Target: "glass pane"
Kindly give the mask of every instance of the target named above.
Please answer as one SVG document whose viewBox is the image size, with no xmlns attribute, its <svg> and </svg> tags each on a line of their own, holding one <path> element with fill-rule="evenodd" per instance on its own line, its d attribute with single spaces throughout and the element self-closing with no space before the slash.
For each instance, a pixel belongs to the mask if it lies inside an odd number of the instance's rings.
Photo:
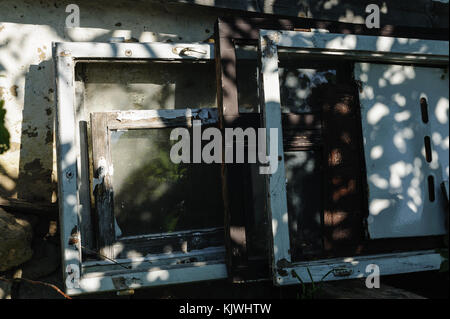
<svg viewBox="0 0 450 319">
<path fill-rule="evenodd" d="M 337 70 L 330 66 L 330 62 L 324 61 L 320 59 L 306 59 L 302 56 L 281 51 L 279 54 L 279 75 L 282 112 L 287 113 L 310 113 L 319 111 L 314 108 L 314 105 L 310 99 L 314 89 L 321 85 L 329 83 L 336 84 Z M 258 65 L 257 67 L 258 56 L 257 47 L 250 45 L 235 45 L 236 59 L 236 80 L 238 92 L 239 113 L 259 112 L 258 87 Z"/>
<path fill-rule="evenodd" d="M 321 159 L 321 153 L 318 151 L 297 151 L 295 152 L 285 152 L 285 167 L 287 183 L 286 189 L 287 194 L 291 249 L 291 254 L 294 261 L 298 261 L 307 256 L 316 255 L 321 252 L 322 244 L 321 228 L 322 204 L 322 176 L 320 167 Z"/>
<path fill-rule="evenodd" d="M 114 171 L 113 178 L 114 200 L 114 214 L 123 236 L 169 232 L 223 226 L 223 211 L 221 193 L 220 164 L 174 164 L 170 159 L 170 148 L 177 141 L 170 141 L 169 137 L 172 127 L 163 129 L 154 129 L 119 131 L 111 131 L 111 152 Z"/>
<path fill-rule="evenodd" d="M 160 61 L 132 63 L 119 62 L 81 63 L 77 63 L 77 79 L 83 83 L 82 99 L 85 112 L 99 112 L 112 110 L 153 109 L 217 108 L 216 99 L 216 83 L 215 66 L 213 61 L 205 62 L 174 62 Z"/>
<path fill-rule="evenodd" d="M 322 69 L 313 69 L 299 68 L 294 65 L 288 65 L 279 68 L 280 93 L 282 113 L 311 113 L 321 111 L 315 109 L 314 106 L 310 99 L 314 89 L 319 87 L 321 85 L 329 83 L 336 83 L 336 70 Z"/>
<path fill-rule="evenodd" d="M 259 112 L 258 90 L 257 69 L 257 46 L 250 46 L 236 45 L 236 78 L 238 94 L 238 100 L 239 112 L 242 113 Z"/>
</svg>

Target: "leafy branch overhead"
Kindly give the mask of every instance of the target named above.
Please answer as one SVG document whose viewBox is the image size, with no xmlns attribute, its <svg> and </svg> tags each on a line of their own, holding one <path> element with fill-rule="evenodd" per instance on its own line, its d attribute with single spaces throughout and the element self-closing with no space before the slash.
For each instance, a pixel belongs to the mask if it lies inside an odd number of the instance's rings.
<svg viewBox="0 0 450 319">
<path fill-rule="evenodd" d="M 10 135 L 7 129 L 6 130 L 5 121 L 6 109 L 4 109 L 4 101 L 0 99 L 0 154 L 1 154 L 9 150 L 10 146 Z"/>
</svg>

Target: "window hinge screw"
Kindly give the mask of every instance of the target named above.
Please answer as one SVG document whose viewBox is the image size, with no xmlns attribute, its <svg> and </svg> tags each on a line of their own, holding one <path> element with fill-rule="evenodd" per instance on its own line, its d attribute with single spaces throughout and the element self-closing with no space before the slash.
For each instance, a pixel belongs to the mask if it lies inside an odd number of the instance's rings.
<svg viewBox="0 0 450 319">
<path fill-rule="evenodd" d="M 72 179 L 73 177 L 73 172 L 70 170 L 66 171 L 66 175 L 65 173 L 67 179 Z"/>
</svg>

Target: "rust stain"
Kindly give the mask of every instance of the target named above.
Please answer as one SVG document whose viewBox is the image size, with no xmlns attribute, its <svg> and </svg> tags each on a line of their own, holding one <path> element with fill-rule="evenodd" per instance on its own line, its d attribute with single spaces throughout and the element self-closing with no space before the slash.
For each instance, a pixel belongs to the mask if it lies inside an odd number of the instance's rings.
<svg viewBox="0 0 450 319">
<path fill-rule="evenodd" d="M 5 26 L 0 26 L 0 32 L 4 30 Z"/>
<path fill-rule="evenodd" d="M 70 52 L 66 51 L 61 51 L 59 55 L 63 57 L 70 56 L 71 55 Z"/>
</svg>

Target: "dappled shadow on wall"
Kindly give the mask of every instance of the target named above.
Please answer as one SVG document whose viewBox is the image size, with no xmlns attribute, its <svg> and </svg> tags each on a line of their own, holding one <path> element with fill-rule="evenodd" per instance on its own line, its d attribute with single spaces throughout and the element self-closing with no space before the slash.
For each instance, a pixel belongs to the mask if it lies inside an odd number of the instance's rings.
<svg viewBox="0 0 450 319">
<path fill-rule="evenodd" d="M 365 150 L 369 188 L 369 214 L 368 222 L 371 238 L 405 237 L 431 235 L 445 234 L 445 208 L 443 194 L 440 189 L 440 184 L 449 179 L 449 155 L 448 114 L 449 110 L 448 89 L 448 74 L 446 69 L 393 65 L 356 64 L 356 76 L 362 83 L 361 100 Z"/>
</svg>

